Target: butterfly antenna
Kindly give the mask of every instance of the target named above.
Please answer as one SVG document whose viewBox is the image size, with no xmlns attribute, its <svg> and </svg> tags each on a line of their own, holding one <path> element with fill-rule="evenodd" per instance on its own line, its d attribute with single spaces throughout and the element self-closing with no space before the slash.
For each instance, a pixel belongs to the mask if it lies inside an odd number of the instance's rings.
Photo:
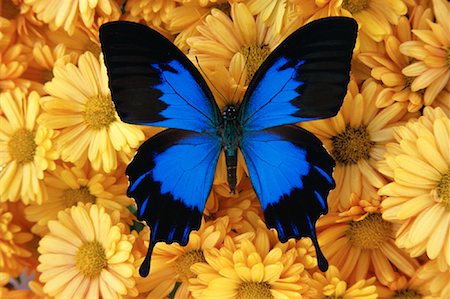
<svg viewBox="0 0 450 299">
<path fill-rule="evenodd" d="M 199 68 L 203 75 L 208 81 L 211 85 L 218 93 L 223 99 L 225 103 L 228 103 L 228 100 L 226 98 L 207 76 L 205 71 L 202 68 L 200 64 L 197 56 L 195 56 L 196 61 Z"/>
<path fill-rule="evenodd" d="M 231 100 L 233 103 L 234 97 L 236 94 L 240 84 L 244 71 L 247 65 L 248 59 L 249 61 L 250 51 L 250 47 L 248 50 L 248 53 L 245 60 L 244 65 L 244 66 L 241 72 L 238 80 L 237 85 L 232 96 Z"/>
</svg>

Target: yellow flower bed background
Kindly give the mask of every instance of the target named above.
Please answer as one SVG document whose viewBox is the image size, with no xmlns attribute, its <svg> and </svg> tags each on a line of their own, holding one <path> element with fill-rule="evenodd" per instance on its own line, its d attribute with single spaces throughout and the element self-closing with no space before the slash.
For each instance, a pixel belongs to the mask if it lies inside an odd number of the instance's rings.
<svg viewBox="0 0 450 299">
<path fill-rule="evenodd" d="M 1 0 L 0 5 L 0 298 L 221 298 L 226 299 L 291 298 L 450 298 L 450 4 L 444 0 L 175 0 Z M 359 35 L 353 58 L 350 84 L 341 111 L 334 118 L 298 124 L 319 137 L 338 164 L 333 174 L 337 186 L 328 196 L 329 213 L 317 222 L 319 243 L 330 263 L 330 269 L 325 273 L 318 271 L 314 248 L 309 238 L 279 243 L 275 231 L 267 229 L 263 221 L 261 208 L 240 159 L 238 194 L 230 194 L 227 186 L 224 159 L 220 159 L 200 230 L 192 232 L 187 247 L 158 243 L 153 252 L 151 274 L 145 278 L 139 277 L 138 268 L 145 255 L 149 236 L 148 227 L 136 221 L 134 201 L 126 196 L 127 182 L 125 167 L 141 143 L 162 129 L 136 126 L 120 122 L 112 103 L 98 37 L 99 25 L 113 20 L 128 20 L 142 23 L 154 28 L 171 40 L 193 61 L 198 60 L 220 107 L 227 101 L 239 102 L 254 73 L 270 52 L 293 31 L 312 20 L 335 15 L 353 17 L 359 23 Z"/>
</svg>

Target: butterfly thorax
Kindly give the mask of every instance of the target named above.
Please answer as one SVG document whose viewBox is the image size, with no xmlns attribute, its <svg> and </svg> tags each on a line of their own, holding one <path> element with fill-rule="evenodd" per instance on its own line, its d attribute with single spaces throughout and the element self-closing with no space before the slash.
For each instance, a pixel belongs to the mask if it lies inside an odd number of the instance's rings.
<svg viewBox="0 0 450 299">
<path fill-rule="evenodd" d="M 221 129 L 222 144 L 224 151 L 226 160 L 227 172 L 227 178 L 230 189 L 232 193 L 235 193 L 236 185 L 237 181 L 236 177 L 237 161 L 237 153 L 239 145 L 239 136 L 241 136 L 241 128 L 238 121 L 238 107 L 234 105 L 227 105 L 223 111 L 222 116 L 223 122 L 223 126 Z"/>
</svg>

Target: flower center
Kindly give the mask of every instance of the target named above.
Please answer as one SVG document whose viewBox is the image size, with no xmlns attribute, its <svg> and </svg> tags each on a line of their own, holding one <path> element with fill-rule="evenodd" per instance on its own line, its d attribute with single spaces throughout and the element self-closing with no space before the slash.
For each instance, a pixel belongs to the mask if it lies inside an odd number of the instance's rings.
<svg viewBox="0 0 450 299">
<path fill-rule="evenodd" d="M 22 164 L 34 161 L 35 152 L 36 152 L 37 145 L 34 139 L 36 134 L 24 128 L 19 128 L 12 136 L 8 143 L 8 150 L 11 156 L 18 164 Z"/>
<path fill-rule="evenodd" d="M 342 8 L 346 9 L 347 10 L 352 14 L 357 13 L 368 8 L 369 6 L 369 0 L 343 0 L 342 4 Z"/>
<path fill-rule="evenodd" d="M 269 284 L 265 282 L 244 282 L 240 286 L 239 285 L 237 298 L 240 299 L 249 299 L 260 298 L 269 299 L 274 298 L 270 291 L 270 284 Z"/>
<path fill-rule="evenodd" d="M 98 277 L 103 269 L 107 266 L 107 261 L 105 251 L 102 245 L 97 241 L 90 242 L 85 242 L 78 250 L 76 254 L 76 266 L 80 272 L 82 274 L 87 277 L 92 278 Z"/>
<path fill-rule="evenodd" d="M 345 131 L 331 138 L 333 148 L 332 150 L 332 154 L 335 159 L 338 163 L 346 165 L 351 164 L 356 164 L 360 160 L 365 159 L 365 160 L 369 159 L 371 150 L 375 143 L 376 142 L 371 141 L 369 133 L 367 131 L 365 126 L 361 126 L 357 128 L 347 126 Z"/>
<path fill-rule="evenodd" d="M 401 289 L 396 291 L 395 291 L 392 298 L 395 299 L 418 299 L 422 298 L 422 296 L 418 291 L 410 289 Z"/>
<path fill-rule="evenodd" d="M 246 85 L 251 81 L 255 73 L 258 69 L 262 63 L 267 57 L 270 53 L 270 48 L 266 45 L 259 46 L 259 45 L 254 44 L 246 47 L 245 46 L 241 48 L 240 52 L 246 59 L 246 64 L 245 62 L 247 72 Z"/>
<path fill-rule="evenodd" d="M 382 219 L 381 213 L 372 213 L 360 221 L 355 221 L 349 222 L 349 227 L 346 232 L 346 236 L 347 236 L 354 246 L 359 247 L 362 249 L 376 249 L 388 239 L 392 234 L 392 224 Z"/>
<path fill-rule="evenodd" d="M 108 127 L 112 122 L 116 121 L 115 111 L 112 100 L 110 94 L 106 95 L 100 95 L 92 97 L 87 100 L 85 104 L 84 118 L 90 128 L 95 129 L 100 129 L 104 127 Z"/>
<path fill-rule="evenodd" d="M 0 16 L 10 20 L 15 18 L 20 12 L 20 8 L 14 4 L 11 0 L 2 0 L 3 7 L 2 8 L 0 11 Z"/>
<path fill-rule="evenodd" d="M 437 186 L 437 195 L 441 204 L 445 207 L 447 211 L 450 211 L 450 169 L 444 174 L 443 174 Z"/>
<path fill-rule="evenodd" d="M 175 263 L 175 267 L 177 271 L 182 277 L 187 278 L 185 279 L 191 278 L 196 276 L 190 269 L 191 266 L 196 263 L 201 262 L 206 262 L 206 259 L 204 258 L 203 251 L 199 250 L 194 250 L 187 252 L 176 259 Z"/>
<path fill-rule="evenodd" d="M 62 201 L 63 200 L 65 207 L 70 207 L 75 205 L 79 202 L 88 203 L 95 203 L 96 201 L 96 197 L 90 193 L 88 186 L 82 186 L 78 189 L 68 189 L 64 190 L 61 196 Z"/>
</svg>

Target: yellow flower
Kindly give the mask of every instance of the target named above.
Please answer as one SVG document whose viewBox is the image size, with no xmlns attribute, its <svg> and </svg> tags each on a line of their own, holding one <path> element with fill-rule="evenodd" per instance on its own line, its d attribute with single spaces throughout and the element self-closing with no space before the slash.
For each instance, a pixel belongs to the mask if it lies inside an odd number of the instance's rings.
<svg viewBox="0 0 450 299">
<path fill-rule="evenodd" d="M 20 199 L 26 204 L 30 202 L 36 202 L 40 204 L 46 199 L 46 195 L 43 189 L 44 170 L 50 170 L 55 168 L 54 160 L 58 158 L 58 154 L 53 148 L 52 139 L 55 134 L 52 130 L 36 123 L 36 118 L 40 115 L 39 96 L 35 91 L 31 92 L 28 96 L 18 89 L 14 89 L 13 91 L 1 93 L 0 96 L 1 107 L 5 115 L 0 117 L 0 153 L 0 166 L 2 169 L 0 172 L 0 201 L 16 201 Z"/>
<path fill-rule="evenodd" d="M 407 113 L 406 103 L 397 102 L 383 109 L 376 108 L 375 104 L 377 96 L 383 88 L 370 79 L 364 82 L 360 92 L 355 82 L 351 80 L 348 93 L 338 114 L 332 118 L 321 120 L 301 123 L 300 125 L 320 138 L 337 163 L 333 176 L 336 182 L 336 188 L 329 193 L 328 202 L 331 211 L 344 211 L 350 207 L 350 199 L 352 192 L 363 199 L 369 200 L 377 196 L 377 189 L 383 186 L 387 181 L 375 170 L 375 163 L 383 158 L 385 143 L 395 140 L 392 133 L 392 127 L 399 124 L 404 120 L 415 114 Z"/>
<path fill-rule="evenodd" d="M 379 189 L 379 194 L 387 197 L 382 201 L 384 219 L 402 225 L 397 232 L 396 244 L 400 247 L 405 248 L 414 258 L 426 252 L 430 259 L 437 259 L 450 266 L 450 238 L 448 234 L 450 227 L 450 118 L 439 108 L 434 109 L 427 106 L 424 111 L 424 115 L 417 120 L 412 120 L 405 125 L 394 129 L 396 143 L 388 143 L 385 160 L 379 163 L 379 169 L 382 173 L 391 178 L 392 182 Z"/>
<path fill-rule="evenodd" d="M 441 264 L 437 261 L 430 261 L 421 267 L 417 272 L 417 277 L 423 281 L 422 285 L 424 289 L 431 293 L 432 298 L 450 298 L 450 288 L 449 279 L 450 267 L 447 265 Z"/>
<path fill-rule="evenodd" d="M 436 23 L 428 21 L 429 30 L 412 30 L 413 34 L 420 40 L 404 42 L 400 47 L 400 51 L 404 54 L 417 60 L 403 69 L 403 74 L 412 78 L 411 91 L 425 90 L 423 97 L 424 105 L 431 105 L 434 101 L 439 93 L 446 87 L 450 89 L 449 83 L 450 75 L 450 21 L 450 5 L 447 1 L 441 0 L 433 0 L 433 7 L 436 18 Z"/>
<path fill-rule="evenodd" d="M 352 284 L 371 276 L 375 276 L 381 283 L 385 285 L 394 281 L 396 277 L 395 268 L 409 276 L 413 276 L 418 266 L 418 262 L 409 257 L 407 253 L 397 247 L 394 242 L 394 225 L 382 219 L 377 200 L 370 202 L 361 200 L 353 202 L 353 206 L 347 211 L 343 213 L 330 213 L 320 218 L 317 224 L 318 240 L 323 252 L 330 264 L 336 266 L 340 271 L 342 280 Z M 365 212 L 369 209 L 373 212 Z"/>
<path fill-rule="evenodd" d="M 245 81 L 247 85 L 260 65 L 281 40 L 283 35 L 275 34 L 272 29 L 267 27 L 260 17 L 254 18 L 249 9 L 244 3 L 236 3 L 231 5 L 231 19 L 225 14 L 219 10 L 213 9 L 210 15 L 206 17 L 205 24 L 197 27 L 201 35 L 192 37 L 188 39 L 188 43 L 191 47 L 188 57 L 195 61 L 197 56 L 199 61 L 200 67 L 214 69 L 218 66 L 224 66 L 230 69 L 230 72 L 239 74 L 237 82 Z"/>
<path fill-rule="evenodd" d="M 408 66 L 412 62 L 409 58 L 401 54 L 399 50 L 401 43 L 411 40 L 411 25 L 408 19 L 404 16 L 402 16 L 396 29 L 394 34 L 387 36 L 384 41 L 385 53 L 375 52 L 364 52 L 357 57 L 364 63 L 371 68 L 371 73 L 372 77 L 382 82 L 384 89 L 377 95 L 376 106 L 380 108 L 387 107 L 397 101 L 399 102 L 408 101 L 408 111 L 413 112 L 417 111 L 422 107 L 423 101 L 421 92 L 411 90 L 411 84 L 414 78 L 406 76 L 402 73 L 402 69 Z"/>
<path fill-rule="evenodd" d="M 65 164 L 61 166 L 58 165 L 56 169 L 45 176 L 44 182 L 48 195 L 48 199 L 43 205 L 31 204 L 25 208 L 26 218 L 30 221 L 36 223 L 33 228 L 33 232 L 42 235 L 47 233 L 47 224 L 49 220 L 56 219 L 58 212 L 76 205 L 79 202 L 96 204 L 105 208 L 105 211 L 109 214 L 116 210 L 121 213 L 121 219 L 125 221 L 130 221 L 131 214 L 127 207 L 134 204 L 134 201 L 126 196 L 126 190 L 128 186 L 128 181 L 125 175 L 125 171 L 124 167 L 119 167 L 114 173 L 106 174 L 92 169 L 88 163 L 84 167 L 80 168 L 76 167 L 71 167 Z"/>
<path fill-rule="evenodd" d="M 9 210 L 9 205 L 13 205 L 10 203 L 0 203 L 0 272 L 6 272 L 13 276 L 18 276 L 29 263 L 28 261 L 32 254 L 26 247 L 33 237 L 30 233 L 26 232 L 16 220 L 16 215 Z"/>
<path fill-rule="evenodd" d="M 372 284 L 375 282 L 375 278 L 363 279 L 357 281 L 349 287 L 348 284 L 341 276 L 338 269 L 334 266 L 330 266 L 327 272 L 323 273 L 317 272 L 313 274 L 313 278 L 310 282 L 311 287 L 315 290 L 315 294 L 310 297 L 319 299 L 324 298 L 339 298 L 348 299 L 352 298 L 367 299 L 373 299 L 378 298 L 376 287 Z"/>
<path fill-rule="evenodd" d="M 398 278 L 387 286 L 377 285 L 377 291 L 380 298 L 436 298 L 438 297 L 431 297 L 432 294 L 429 285 L 424 283 L 425 281 L 419 278 L 417 274 L 421 272 L 418 270 L 415 275 L 411 278 L 402 275 L 398 275 Z M 445 296 L 439 298 L 446 298 Z"/>
<path fill-rule="evenodd" d="M 45 96 L 40 101 L 45 112 L 39 117 L 39 122 L 48 127 L 61 130 L 60 134 L 56 140 L 57 146 L 63 160 L 82 166 L 88 159 L 95 170 L 102 169 L 108 173 L 117 168 L 118 158 L 127 163 L 132 152 L 132 148 L 136 148 L 144 138 L 144 134 L 138 127 L 121 122 L 114 108 L 109 89 L 106 69 L 102 61 L 98 59 L 90 52 L 86 52 L 78 59 L 78 67 L 72 64 L 56 65 L 53 71 L 54 77 L 51 82 L 46 83 L 44 89 L 51 96 Z"/>
<path fill-rule="evenodd" d="M 271 248 L 267 230 L 259 230 L 255 233 L 243 234 L 233 240 L 228 235 L 225 239 L 224 244 L 220 249 L 214 248 L 204 251 L 205 262 L 194 264 L 190 270 L 197 276 L 190 279 L 191 286 L 190 288 L 195 298 L 221 298 L 226 299 L 239 298 L 243 299 L 264 298 L 299 298 L 308 293 L 310 277 L 302 264 L 295 262 L 297 252 L 294 247 L 284 252 L 281 248 Z"/>
<path fill-rule="evenodd" d="M 207 224 L 202 223 L 200 230 L 191 232 L 188 244 L 183 247 L 177 244 L 157 243 L 153 251 L 151 263 L 150 275 L 144 278 L 140 277 L 136 278 L 137 283 L 137 287 L 140 293 L 146 293 L 148 298 L 162 298 L 169 295 L 177 282 L 180 283 L 175 295 L 176 299 L 192 298 L 189 289 L 190 284 L 189 278 L 196 276 L 191 270 L 193 264 L 205 261 L 204 254 L 205 250 L 221 246 L 226 235 L 230 232 L 229 221 L 227 217 L 222 217 L 213 222 Z M 138 262 L 143 262 L 144 254 Z M 146 244 L 148 247 L 148 237 Z"/>
<path fill-rule="evenodd" d="M 45 293 L 56 298 L 121 298 L 128 294 L 137 295 L 133 275 L 136 270 L 133 266 L 133 258 L 131 251 L 134 241 L 134 237 L 126 233 L 125 226 L 119 222 L 119 214 L 115 211 L 110 215 L 105 212 L 104 208 L 89 204 L 80 204 L 58 214 L 58 220 L 51 220 L 48 225 L 50 232 L 41 239 L 38 250 L 40 254 L 38 270 L 41 274 L 39 280 L 45 284 L 43 289 Z"/>
<path fill-rule="evenodd" d="M 120 9 L 118 5 L 115 1 L 107 0 L 87 1 L 89 0 L 63 1 L 41 0 L 25 0 L 25 3 L 31 6 L 38 18 L 46 23 L 48 23 L 51 29 L 55 30 L 61 27 L 71 35 L 74 33 L 76 25 L 81 24 L 88 28 L 92 26 L 96 18 L 101 17 L 116 20 L 120 15 Z"/>
</svg>

